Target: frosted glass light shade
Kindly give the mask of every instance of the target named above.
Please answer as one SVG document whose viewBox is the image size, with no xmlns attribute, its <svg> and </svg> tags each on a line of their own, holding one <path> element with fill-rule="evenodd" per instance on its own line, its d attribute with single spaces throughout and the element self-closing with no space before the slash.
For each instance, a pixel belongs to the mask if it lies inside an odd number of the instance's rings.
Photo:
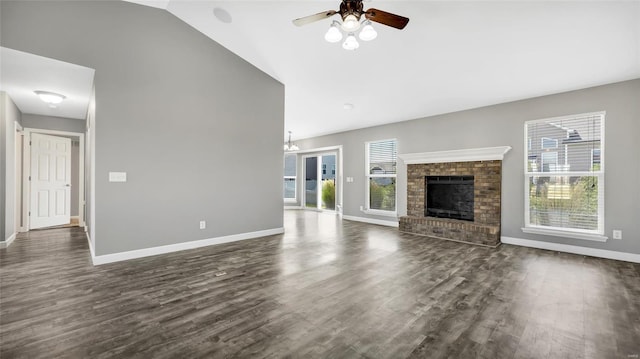
<svg viewBox="0 0 640 359">
<path fill-rule="evenodd" d="M 325 35 L 325 40 L 331 43 L 339 42 L 342 38 L 343 36 L 341 32 L 335 24 L 332 24 Z"/>
<path fill-rule="evenodd" d="M 358 48 L 359 46 L 359 44 L 356 39 L 353 33 L 350 33 L 347 37 L 345 41 L 342 46 L 345 50 L 354 50 Z"/>
<path fill-rule="evenodd" d="M 373 27 L 370 23 L 367 23 L 360 32 L 359 34 L 359 38 L 364 41 L 370 41 L 376 38 L 377 37 L 377 33 Z"/>
<path fill-rule="evenodd" d="M 360 26 L 360 23 L 355 15 L 348 15 L 344 18 L 343 22 L 342 27 L 346 32 L 353 32 L 357 30 Z"/>
<path fill-rule="evenodd" d="M 40 98 L 42 101 L 48 104 L 53 105 L 61 103 L 66 97 L 63 95 L 51 92 L 45 91 L 34 91 Z"/>
</svg>

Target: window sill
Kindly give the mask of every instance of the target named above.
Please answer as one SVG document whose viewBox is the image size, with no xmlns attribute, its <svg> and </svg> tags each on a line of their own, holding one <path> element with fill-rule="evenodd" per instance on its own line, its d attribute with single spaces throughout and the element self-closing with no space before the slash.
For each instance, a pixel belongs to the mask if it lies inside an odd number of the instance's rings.
<svg viewBox="0 0 640 359">
<path fill-rule="evenodd" d="M 365 209 L 361 211 L 366 214 L 380 216 L 397 218 L 397 212 L 395 211 L 389 211 L 370 209 Z"/>
<path fill-rule="evenodd" d="M 570 238 L 583 240 L 587 240 L 601 242 L 607 242 L 608 237 L 602 235 L 596 234 L 575 232 L 571 231 L 565 231 L 552 229 L 532 227 L 525 227 L 520 229 L 525 233 L 553 236 Z"/>
</svg>

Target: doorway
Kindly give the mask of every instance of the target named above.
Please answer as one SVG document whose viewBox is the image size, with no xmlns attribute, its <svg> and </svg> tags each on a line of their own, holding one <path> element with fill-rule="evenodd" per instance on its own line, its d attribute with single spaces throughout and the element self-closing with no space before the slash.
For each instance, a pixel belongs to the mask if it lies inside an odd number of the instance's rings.
<svg viewBox="0 0 640 359">
<path fill-rule="evenodd" d="M 303 156 L 304 182 L 304 199 L 303 197 L 304 208 L 308 209 L 332 211 L 336 211 L 337 188 L 338 184 L 337 177 L 338 179 L 337 153 L 332 152 L 315 155 Z"/>
<path fill-rule="evenodd" d="M 35 129 L 25 129 L 23 153 L 23 189 L 22 193 L 23 213 L 23 227 L 26 232 L 33 229 L 57 226 L 85 226 L 84 220 L 85 216 L 84 169 L 84 134 L 72 132 Z"/>
</svg>

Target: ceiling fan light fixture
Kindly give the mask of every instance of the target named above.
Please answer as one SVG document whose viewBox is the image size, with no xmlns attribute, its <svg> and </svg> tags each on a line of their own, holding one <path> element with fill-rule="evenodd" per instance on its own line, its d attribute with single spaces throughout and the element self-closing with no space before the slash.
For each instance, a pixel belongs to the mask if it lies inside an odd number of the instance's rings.
<svg viewBox="0 0 640 359">
<path fill-rule="evenodd" d="M 42 101 L 50 105 L 56 105 L 62 102 L 66 97 L 66 96 L 52 92 L 44 91 L 36 90 L 38 91 L 34 91 L 40 98 Z"/>
<path fill-rule="evenodd" d="M 358 30 L 360 26 L 360 23 L 358 17 L 353 14 L 350 14 L 345 17 L 344 16 L 342 27 L 344 31 L 349 32 L 353 32 Z"/>
<path fill-rule="evenodd" d="M 342 46 L 344 50 L 354 50 L 358 48 L 359 47 L 359 43 L 358 43 L 354 34 L 355 33 L 349 33 L 347 37 Z"/>
<path fill-rule="evenodd" d="M 364 41 L 370 41 L 376 38 L 377 37 L 377 33 L 376 31 L 371 24 L 371 23 L 368 19 L 365 23 L 365 25 L 362 29 L 359 34 L 359 38 Z"/>
<path fill-rule="evenodd" d="M 338 26 L 338 22 L 334 21 L 331 25 L 330 27 L 325 35 L 325 40 L 328 42 L 333 43 L 341 41 L 343 37 L 342 33 L 339 29 Z"/>
</svg>

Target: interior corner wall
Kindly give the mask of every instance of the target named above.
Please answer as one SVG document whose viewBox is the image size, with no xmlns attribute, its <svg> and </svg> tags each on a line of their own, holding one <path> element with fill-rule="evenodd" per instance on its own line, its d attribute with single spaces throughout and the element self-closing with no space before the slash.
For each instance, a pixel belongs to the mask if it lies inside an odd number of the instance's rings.
<svg viewBox="0 0 640 359">
<path fill-rule="evenodd" d="M 121 1 L 2 1 L 0 28 L 2 46 L 95 69 L 95 121 L 92 130 L 95 161 L 94 191 L 95 221 L 91 229 L 95 255 L 104 255 L 199 240 L 282 228 L 282 134 L 284 130 L 284 86 L 264 73 L 164 10 Z M 109 172 L 127 172 L 127 183 L 108 182 Z M 201 219 L 207 222 L 207 229 L 198 229 Z"/>
<path fill-rule="evenodd" d="M 16 205 L 15 201 L 16 195 L 15 150 L 16 123 L 21 124 L 21 112 L 10 97 L 4 92 L 0 92 L 0 99 L 1 104 L 0 117 L 0 178 L 3 184 L 0 188 L 0 209 L 2 209 L 2 215 L 0 215 L 0 241 L 7 241 L 11 237 L 17 233 L 16 222 Z"/>
<path fill-rule="evenodd" d="M 640 163 L 640 143 L 637 139 L 640 129 L 640 79 L 628 81 L 457 112 L 296 141 L 297 145 L 304 150 L 339 145 L 343 145 L 344 177 L 354 177 L 354 183 L 344 183 L 344 215 L 386 220 L 391 218 L 370 216 L 360 211 L 359 206 L 365 205 L 365 193 L 366 179 L 364 171 L 366 141 L 394 138 L 398 140 L 398 154 L 500 146 L 511 146 L 512 150 L 506 154 L 503 163 L 502 236 L 556 243 L 636 254 L 640 254 Z M 605 165 L 605 234 L 610 238 L 606 243 L 523 233 L 524 219 L 524 121 L 606 110 L 604 155 Z M 397 186 L 397 203 L 399 216 L 405 215 L 407 195 L 406 167 L 399 159 Z M 612 229 L 623 230 L 623 240 L 612 240 Z"/>
</svg>

